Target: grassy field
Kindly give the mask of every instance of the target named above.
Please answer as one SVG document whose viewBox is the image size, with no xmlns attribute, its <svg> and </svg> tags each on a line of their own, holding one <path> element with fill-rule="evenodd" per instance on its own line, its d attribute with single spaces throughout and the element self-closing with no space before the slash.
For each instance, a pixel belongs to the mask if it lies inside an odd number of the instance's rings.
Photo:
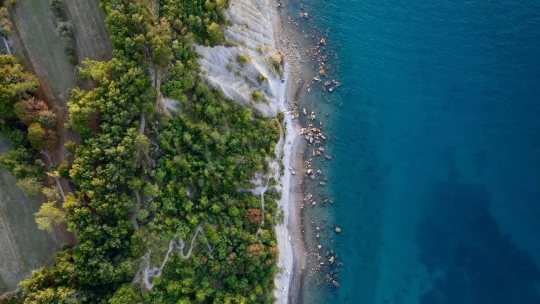
<svg viewBox="0 0 540 304">
<path fill-rule="evenodd" d="M 52 235 L 38 229 L 35 223 L 33 214 L 38 210 L 42 202 L 42 198 L 36 197 L 26 197 L 16 186 L 14 177 L 4 170 L 0 170 L 0 294 L 15 289 L 20 281 L 27 277 L 32 270 L 36 269 L 45 264 L 52 262 L 53 254 L 58 248 L 60 242 Z M 5 153 L 10 147 L 9 142 L 4 138 L 0 138 L 0 154 Z"/>
</svg>

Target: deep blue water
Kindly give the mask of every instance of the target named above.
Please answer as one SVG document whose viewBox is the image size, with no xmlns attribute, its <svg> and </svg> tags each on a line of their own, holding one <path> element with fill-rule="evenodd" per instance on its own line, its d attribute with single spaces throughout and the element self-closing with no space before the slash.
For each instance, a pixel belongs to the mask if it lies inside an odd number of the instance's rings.
<svg viewBox="0 0 540 304">
<path fill-rule="evenodd" d="M 346 266 L 340 273 L 340 286 L 336 295 L 329 295 L 326 303 L 365 303 L 478 304 L 540 303 L 540 1 L 530 0 L 468 1 L 315 0 L 303 4 L 319 29 L 329 28 L 328 48 L 338 52 L 338 78 L 345 85 L 333 98 L 344 102 L 341 109 L 335 101 L 330 105 L 332 133 L 340 139 L 331 143 L 334 156 L 330 182 L 334 193 L 336 222 L 344 229 L 341 245 L 337 250 Z"/>
</svg>

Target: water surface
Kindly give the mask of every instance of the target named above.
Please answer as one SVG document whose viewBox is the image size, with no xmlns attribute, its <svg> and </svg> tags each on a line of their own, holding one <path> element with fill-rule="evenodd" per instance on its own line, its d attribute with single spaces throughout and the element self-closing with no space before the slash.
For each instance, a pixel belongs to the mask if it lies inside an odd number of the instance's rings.
<svg viewBox="0 0 540 304">
<path fill-rule="evenodd" d="M 328 48 L 339 52 L 338 71 L 344 89 L 333 98 L 343 102 L 343 108 L 331 103 L 332 133 L 340 139 L 332 143 L 334 154 L 331 184 L 335 197 L 335 217 L 344 232 L 338 251 L 346 266 L 339 274 L 341 284 L 336 295 L 328 295 L 327 303 L 495 303 L 540 303 L 540 143 L 540 1 L 393 1 L 367 0 L 361 1 L 315 0 L 308 3 L 295 2 L 291 7 L 303 6 L 320 29 L 329 28 Z"/>
</svg>

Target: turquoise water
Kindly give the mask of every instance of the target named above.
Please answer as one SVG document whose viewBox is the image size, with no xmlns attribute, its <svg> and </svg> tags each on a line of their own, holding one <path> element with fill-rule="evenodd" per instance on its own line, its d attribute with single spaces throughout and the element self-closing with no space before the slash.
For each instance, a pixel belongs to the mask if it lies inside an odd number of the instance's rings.
<svg viewBox="0 0 540 304">
<path fill-rule="evenodd" d="M 435 303 L 540 303 L 540 2 L 532 0 L 514 1 L 414 1 L 366 0 L 362 1 L 314 0 L 309 3 L 294 2 L 289 8 L 294 12 L 300 5 L 309 12 L 312 24 L 323 31 L 329 28 L 328 48 L 339 53 L 337 62 L 338 78 L 344 84 L 329 107 L 333 135 L 339 138 L 331 143 L 334 155 L 330 181 L 336 203 L 333 209 L 337 222 L 343 229 L 342 244 L 335 249 L 346 266 L 339 273 L 340 286 L 335 294 L 327 295 L 326 303 Z"/>
</svg>

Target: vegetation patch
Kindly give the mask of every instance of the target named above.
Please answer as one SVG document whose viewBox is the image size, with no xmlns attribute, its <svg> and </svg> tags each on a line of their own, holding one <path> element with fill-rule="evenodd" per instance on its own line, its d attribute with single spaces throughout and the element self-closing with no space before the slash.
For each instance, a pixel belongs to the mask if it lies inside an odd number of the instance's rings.
<svg viewBox="0 0 540 304">
<path fill-rule="evenodd" d="M 261 198 L 250 191 L 255 173 L 269 173 L 268 164 L 279 136 L 279 123 L 277 119 L 268 120 L 224 97 L 201 79 L 195 55 L 192 51 L 192 42 L 210 45 L 222 42 L 219 26 L 225 22 L 222 10 L 227 5 L 226 1 L 197 0 L 193 1 L 169 0 L 153 3 L 141 1 L 102 0 L 101 4 L 115 51 L 112 61 L 105 62 L 86 60 L 79 72 L 82 78 L 93 84 L 91 89 L 77 88 L 71 91 L 69 106 L 71 126 L 81 135 L 79 143 L 66 145 L 74 154 L 73 161 L 53 173 L 59 175 L 68 174 L 77 191 L 66 194 L 63 207 L 69 230 L 76 234 L 79 244 L 58 253 L 55 264 L 38 270 L 22 284 L 25 299 L 39 303 L 45 300 L 61 303 L 271 303 L 278 250 L 273 228 L 279 194 L 271 191 L 264 195 L 265 208 L 261 209 Z M 160 277 L 153 278 L 151 291 L 140 282 L 132 284 L 140 260 L 148 251 L 163 252 L 165 244 L 176 236 L 184 240 L 190 239 L 202 226 L 205 232 L 196 237 L 192 254 L 187 257 L 173 252 Z M 151 69 L 162 74 L 161 92 L 179 101 L 183 111 L 172 117 L 149 115 L 155 107 L 156 91 L 152 86 Z M 44 109 L 39 115 L 29 112 L 27 117 L 34 138 L 46 138 L 49 115 Z M 44 228 L 65 218 L 47 203 L 42 207 L 38 221 Z M 152 255 L 152 265 L 161 263 L 159 255 Z M 53 191 L 41 189 L 53 203 Z"/>
</svg>

